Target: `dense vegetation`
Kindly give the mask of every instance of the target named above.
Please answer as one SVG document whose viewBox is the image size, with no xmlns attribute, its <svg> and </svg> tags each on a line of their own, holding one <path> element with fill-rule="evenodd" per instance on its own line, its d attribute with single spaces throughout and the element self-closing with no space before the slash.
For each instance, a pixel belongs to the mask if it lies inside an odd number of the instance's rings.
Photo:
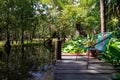
<svg viewBox="0 0 120 80">
<path fill-rule="evenodd" d="M 55 39 L 62 40 L 63 43 L 67 41 L 71 41 L 67 43 L 62 47 L 68 46 L 69 49 L 72 45 L 72 50 L 75 52 L 81 52 L 85 51 L 81 49 L 81 50 L 77 48 L 77 44 L 79 43 L 83 43 L 87 37 L 87 41 L 90 37 L 91 40 L 94 34 L 102 32 L 100 30 L 101 23 L 100 25 L 100 0 L 0 0 L 0 76 L 1 74 L 0 79 L 2 80 L 6 79 L 15 80 L 28 77 L 27 73 L 30 69 L 32 65 L 36 64 L 43 67 L 44 65 L 49 64 L 47 63 L 53 64 L 54 60 L 54 43 Z M 111 48 L 114 49 L 115 45 L 118 45 L 120 39 L 120 4 L 119 0 L 102 0 L 104 3 L 105 13 L 105 21 L 106 31 L 115 32 L 114 35 L 116 38 L 118 42 L 115 43 L 111 41 L 109 49 Z M 110 60 L 114 59 L 116 57 L 111 54 L 108 56 Z M 116 59 L 116 61 L 111 61 L 117 64 L 119 63 L 119 58 Z M 114 52 L 109 50 L 107 53 L 112 53 Z M 117 50 L 119 53 L 119 45 Z M 70 49 L 66 51 L 70 52 Z M 13 74 L 14 75 L 9 75 L 9 74 Z M 62 49 L 65 50 L 67 49 Z"/>
</svg>

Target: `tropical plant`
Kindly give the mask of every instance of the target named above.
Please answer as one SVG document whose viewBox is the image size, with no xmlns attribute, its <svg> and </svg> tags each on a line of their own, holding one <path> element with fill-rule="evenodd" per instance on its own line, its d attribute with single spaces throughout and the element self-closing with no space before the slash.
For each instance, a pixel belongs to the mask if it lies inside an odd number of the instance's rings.
<svg viewBox="0 0 120 80">
<path fill-rule="evenodd" d="M 112 38 L 109 43 L 108 46 L 106 53 L 106 55 L 104 52 L 104 59 L 108 61 L 109 62 L 110 62 L 115 66 L 120 66 L 120 59 L 119 61 L 120 57 L 120 53 L 119 55 L 120 51 L 120 40 L 115 38 Z"/>
<path fill-rule="evenodd" d="M 80 44 L 86 43 L 84 42 L 87 40 L 78 38 L 65 42 L 62 46 L 62 52 L 69 53 L 80 53 L 80 54 L 84 52 L 85 52 L 85 50 L 81 48 L 78 47 L 79 43 Z M 86 44 L 84 44 L 84 45 L 85 45 Z"/>
</svg>

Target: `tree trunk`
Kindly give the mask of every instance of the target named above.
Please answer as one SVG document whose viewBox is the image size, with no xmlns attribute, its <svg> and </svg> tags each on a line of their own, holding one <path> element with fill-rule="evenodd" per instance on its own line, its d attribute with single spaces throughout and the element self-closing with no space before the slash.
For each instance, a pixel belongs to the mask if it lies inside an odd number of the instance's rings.
<svg viewBox="0 0 120 80">
<path fill-rule="evenodd" d="M 9 80 L 9 57 L 11 48 L 10 41 L 9 26 L 9 8 L 8 6 L 7 14 L 7 18 L 6 23 L 7 21 L 6 30 L 6 42 L 4 46 L 4 50 L 7 56 L 6 62 L 7 66 L 6 64 L 7 70 L 7 75 L 8 79 L 6 80 Z"/>
<path fill-rule="evenodd" d="M 23 79 L 24 71 L 24 30 L 23 25 L 24 27 L 24 23 L 23 19 L 24 21 L 23 16 L 23 8 L 20 10 L 22 10 L 21 13 L 21 55 L 22 53 L 21 59 L 22 57 L 21 66 L 21 70 L 22 76 L 21 76 Z"/>
<path fill-rule="evenodd" d="M 100 7 L 101 19 L 101 33 L 106 32 L 105 19 L 105 0 L 100 0 Z"/>
<path fill-rule="evenodd" d="M 8 65 L 6 65 L 7 69 L 7 74 L 8 80 L 9 80 L 9 58 L 11 47 L 9 38 L 9 34 L 8 25 L 7 27 L 6 38 L 6 42 L 4 46 L 4 50 L 7 56 L 6 60 L 6 64 Z M 7 24 L 8 24 L 8 23 L 7 22 Z"/>
</svg>

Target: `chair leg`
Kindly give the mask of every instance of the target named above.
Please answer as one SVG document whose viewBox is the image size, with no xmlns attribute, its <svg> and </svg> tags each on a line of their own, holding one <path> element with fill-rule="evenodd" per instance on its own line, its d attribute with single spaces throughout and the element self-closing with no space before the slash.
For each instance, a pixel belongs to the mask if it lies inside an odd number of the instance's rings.
<svg viewBox="0 0 120 80">
<path fill-rule="evenodd" d="M 76 55 L 76 62 L 77 60 L 77 53 Z"/>
<path fill-rule="evenodd" d="M 87 62 L 87 70 L 89 67 L 89 60 L 90 54 L 90 50 L 88 50 L 87 55 L 87 59 L 88 57 Z"/>
<path fill-rule="evenodd" d="M 76 62 L 78 59 L 78 53 L 76 53 Z"/>
</svg>

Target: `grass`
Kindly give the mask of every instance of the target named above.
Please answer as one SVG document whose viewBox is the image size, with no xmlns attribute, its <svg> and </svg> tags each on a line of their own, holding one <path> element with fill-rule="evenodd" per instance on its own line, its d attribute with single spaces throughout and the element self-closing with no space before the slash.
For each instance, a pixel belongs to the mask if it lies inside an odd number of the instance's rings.
<svg viewBox="0 0 120 80">
<path fill-rule="evenodd" d="M 36 45 L 42 45 L 42 42 L 38 42 L 40 41 L 37 39 L 33 40 L 32 42 L 29 40 L 24 40 L 24 44 L 25 46 Z M 20 46 L 21 45 L 21 41 L 17 41 L 17 44 L 16 41 L 14 41 L 12 42 L 14 43 L 10 42 L 11 46 Z M 6 41 L 0 41 L 0 48 L 4 46 Z"/>
<path fill-rule="evenodd" d="M 0 41 L 0 47 L 4 46 L 5 42 L 6 41 Z"/>
</svg>

